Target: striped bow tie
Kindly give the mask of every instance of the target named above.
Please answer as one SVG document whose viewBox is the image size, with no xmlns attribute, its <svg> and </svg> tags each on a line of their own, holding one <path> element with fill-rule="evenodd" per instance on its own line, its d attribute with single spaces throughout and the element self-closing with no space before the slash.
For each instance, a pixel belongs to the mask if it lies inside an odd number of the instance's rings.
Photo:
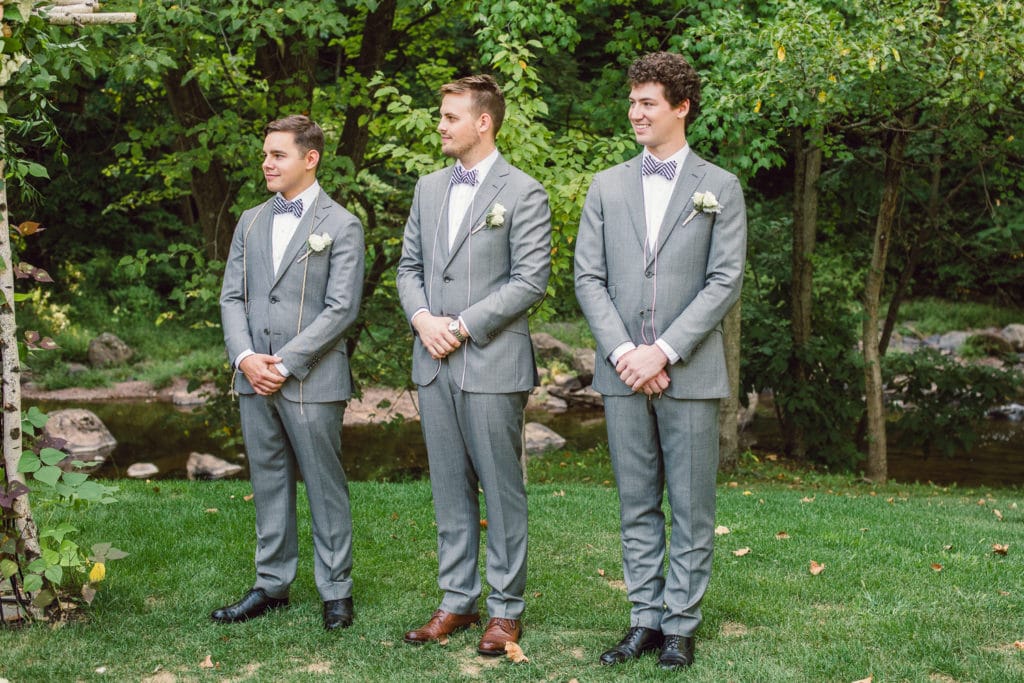
<svg viewBox="0 0 1024 683">
<path fill-rule="evenodd" d="M 471 186 L 477 186 L 477 169 L 467 171 L 460 165 L 454 166 L 451 180 L 452 184 L 467 184 Z"/>
<path fill-rule="evenodd" d="M 658 174 L 670 181 L 674 180 L 676 173 L 676 161 L 674 160 L 663 162 L 657 160 L 651 156 L 645 155 L 642 160 L 642 175 L 647 176 Z"/>
<path fill-rule="evenodd" d="M 275 195 L 273 202 L 273 213 L 276 215 L 291 213 L 297 218 L 301 218 L 303 211 L 303 203 L 301 198 L 291 201 L 285 200 L 281 195 Z"/>
</svg>

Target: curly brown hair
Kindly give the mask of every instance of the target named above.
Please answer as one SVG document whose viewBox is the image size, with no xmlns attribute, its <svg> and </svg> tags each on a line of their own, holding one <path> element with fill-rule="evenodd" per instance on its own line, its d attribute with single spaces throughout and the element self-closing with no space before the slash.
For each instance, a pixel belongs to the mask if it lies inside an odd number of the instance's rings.
<svg viewBox="0 0 1024 683">
<path fill-rule="evenodd" d="M 631 86 L 649 83 L 657 83 L 663 86 L 666 99 L 673 108 L 678 106 L 688 99 L 690 104 L 686 120 L 687 124 L 692 124 L 700 111 L 700 78 L 696 71 L 682 55 L 662 51 L 645 55 L 635 60 L 628 69 L 627 76 Z"/>
<path fill-rule="evenodd" d="M 302 151 L 316 150 L 321 157 L 324 151 L 325 141 L 324 133 L 320 126 L 305 115 L 290 115 L 268 123 L 264 129 L 264 135 L 274 132 L 293 132 L 295 143 Z"/>
<path fill-rule="evenodd" d="M 501 128 L 505 115 L 506 106 L 504 96 L 500 86 L 492 76 L 485 74 L 464 77 L 450 83 L 443 85 L 440 89 L 441 96 L 452 94 L 462 94 L 468 92 L 472 94 L 473 110 L 476 117 L 485 112 L 490 115 L 493 123 L 495 137 Z"/>
</svg>

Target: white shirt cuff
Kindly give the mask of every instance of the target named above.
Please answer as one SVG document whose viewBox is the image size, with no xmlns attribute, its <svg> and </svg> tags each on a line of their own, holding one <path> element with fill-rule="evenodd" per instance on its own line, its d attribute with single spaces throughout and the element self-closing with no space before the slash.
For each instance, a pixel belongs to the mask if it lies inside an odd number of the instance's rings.
<svg viewBox="0 0 1024 683">
<path fill-rule="evenodd" d="M 680 357 L 669 344 L 662 339 L 660 338 L 655 340 L 655 344 L 663 351 L 668 358 L 670 364 L 674 364 L 680 360 Z"/>
<path fill-rule="evenodd" d="M 609 356 L 609 360 L 613 366 L 616 365 L 621 356 L 630 351 L 636 349 L 636 345 L 632 342 L 624 342 L 614 349 Z"/>
<path fill-rule="evenodd" d="M 247 349 L 242 352 L 238 354 L 234 361 L 234 369 L 240 369 L 240 365 L 243 360 L 251 355 L 255 355 L 254 351 L 250 349 Z"/>
<path fill-rule="evenodd" d="M 429 313 L 429 309 L 423 307 L 416 310 L 409 320 L 411 325 L 416 317 L 423 313 Z"/>
<path fill-rule="evenodd" d="M 284 377 L 289 377 L 291 373 L 281 362 L 274 364 L 279 373 Z"/>
<path fill-rule="evenodd" d="M 462 326 L 466 329 L 467 334 L 467 338 L 470 339 L 475 338 L 472 332 L 466 324 L 461 314 L 458 318 L 458 320 Z"/>
</svg>

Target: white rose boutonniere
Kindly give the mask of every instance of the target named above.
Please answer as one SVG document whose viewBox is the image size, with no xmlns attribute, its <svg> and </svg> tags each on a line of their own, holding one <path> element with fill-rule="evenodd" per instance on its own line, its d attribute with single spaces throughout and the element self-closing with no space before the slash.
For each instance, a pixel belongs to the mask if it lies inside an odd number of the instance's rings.
<svg viewBox="0 0 1024 683">
<path fill-rule="evenodd" d="M 488 212 L 485 217 L 483 223 L 471 232 L 475 233 L 485 228 L 490 229 L 494 229 L 502 227 L 505 223 L 505 214 L 507 210 L 501 203 L 495 203 Z"/>
<path fill-rule="evenodd" d="M 711 214 L 719 214 L 722 210 L 722 206 L 712 192 L 708 191 L 702 192 L 698 191 L 692 195 L 693 209 L 683 224 L 684 226 L 687 224 L 700 213 Z"/>
<path fill-rule="evenodd" d="M 312 254 L 321 252 L 330 247 L 333 241 L 331 237 L 326 231 L 318 235 L 314 233 L 309 236 L 307 242 L 307 250 L 303 256 L 299 259 L 301 261 L 307 258 Z"/>
</svg>

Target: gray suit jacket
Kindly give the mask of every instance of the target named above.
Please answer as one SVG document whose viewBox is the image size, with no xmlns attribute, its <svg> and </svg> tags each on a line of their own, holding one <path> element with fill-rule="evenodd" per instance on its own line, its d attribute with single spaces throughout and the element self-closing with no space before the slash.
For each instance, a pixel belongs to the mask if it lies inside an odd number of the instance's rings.
<svg viewBox="0 0 1024 683">
<path fill-rule="evenodd" d="M 630 341 L 638 345 L 655 341 L 652 329 L 680 355 L 680 360 L 666 368 L 671 381 L 665 394 L 677 399 L 718 399 L 729 395 L 721 321 L 740 294 L 746 247 L 746 213 L 741 188 L 735 176 L 697 156 L 692 149 L 688 153 L 659 231 L 657 250 L 645 250 L 646 230 L 640 156 L 595 175 L 585 202 L 575 249 L 575 282 L 577 297 L 597 342 L 597 358 L 593 388 L 605 395 L 629 395 L 631 389 L 620 379 L 608 357 L 620 344 Z M 712 192 L 722 207 L 721 213 L 698 213 L 691 218 L 694 192 Z"/>
<path fill-rule="evenodd" d="M 352 382 L 343 333 L 357 317 L 364 274 L 364 240 L 361 222 L 322 191 L 313 205 L 304 215 L 286 249 L 280 268 L 274 273 L 271 246 L 273 216 L 270 200 L 243 213 L 236 228 L 226 268 L 220 301 L 227 355 L 232 363 L 246 349 L 279 356 L 291 374 L 281 388 L 281 394 L 291 401 L 324 402 L 348 400 L 352 393 Z M 333 242 L 321 252 L 311 252 L 307 240 L 312 233 L 327 233 Z M 256 393 L 240 371 L 235 380 L 235 390 L 243 394 Z"/>
<path fill-rule="evenodd" d="M 538 382 L 527 318 L 528 309 L 544 297 L 550 272 L 550 214 L 546 192 L 540 184 L 499 156 L 481 185 L 461 225 L 452 249 L 448 249 L 448 192 L 452 166 L 430 174 L 418 180 L 404 235 L 403 251 L 397 270 L 398 292 L 408 319 L 423 307 L 438 316 L 462 317 L 473 338 L 448 357 L 451 371 L 465 391 L 483 393 L 506 393 L 528 391 Z M 414 341 L 412 379 L 419 385 L 431 384 L 441 368 L 418 339 Z M 485 222 L 496 203 L 505 207 L 504 225 L 491 227 Z"/>
</svg>

